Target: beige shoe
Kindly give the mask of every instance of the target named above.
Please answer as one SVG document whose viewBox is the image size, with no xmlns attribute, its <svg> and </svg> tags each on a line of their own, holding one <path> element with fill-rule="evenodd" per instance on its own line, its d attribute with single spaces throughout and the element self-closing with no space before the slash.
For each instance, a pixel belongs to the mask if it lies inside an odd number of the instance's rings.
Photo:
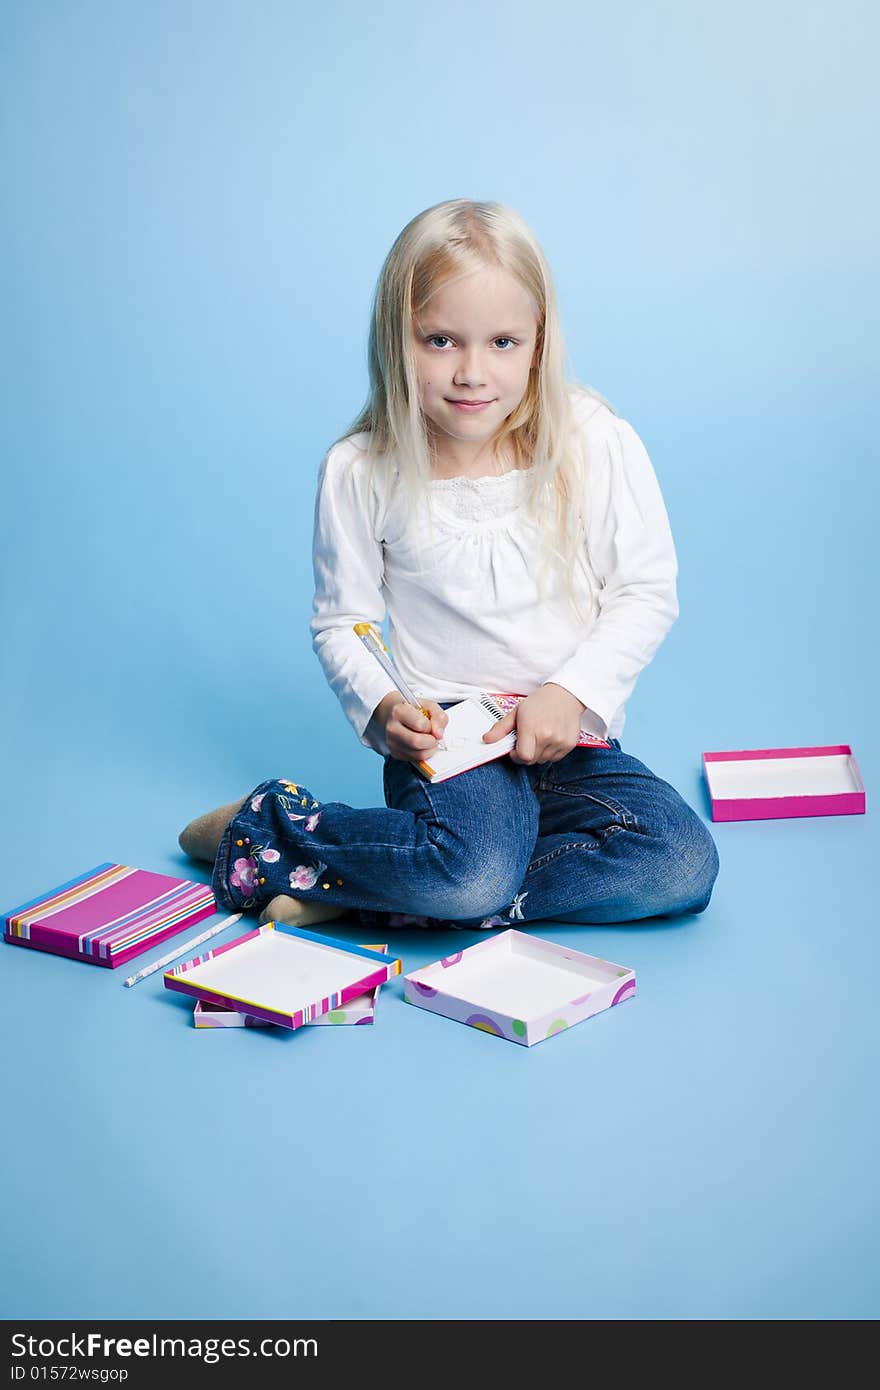
<svg viewBox="0 0 880 1390">
<path fill-rule="evenodd" d="M 304 927 L 343 916 L 345 912 L 344 907 L 327 903 L 303 901 L 286 895 L 278 895 L 272 899 L 259 916 L 260 925 L 273 921 L 297 927 Z"/>
<path fill-rule="evenodd" d="M 191 821 L 180 833 L 178 840 L 180 847 L 189 857 L 213 863 L 224 831 L 230 820 L 244 805 L 249 797 L 246 796 L 240 800 L 228 803 Z"/>
</svg>

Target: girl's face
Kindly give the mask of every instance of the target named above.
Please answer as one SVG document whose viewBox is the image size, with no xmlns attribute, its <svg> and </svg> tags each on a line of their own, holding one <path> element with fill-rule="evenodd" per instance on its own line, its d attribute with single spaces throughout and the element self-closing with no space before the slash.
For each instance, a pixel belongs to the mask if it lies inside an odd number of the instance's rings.
<svg viewBox="0 0 880 1390">
<path fill-rule="evenodd" d="M 530 371 L 537 362 L 537 310 L 529 294 L 508 271 L 486 267 L 439 290 L 415 319 L 413 331 L 421 405 L 439 456 L 464 468 L 475 463 L 506 417 L 514 411 L 526 392 Z"/>
</svg>

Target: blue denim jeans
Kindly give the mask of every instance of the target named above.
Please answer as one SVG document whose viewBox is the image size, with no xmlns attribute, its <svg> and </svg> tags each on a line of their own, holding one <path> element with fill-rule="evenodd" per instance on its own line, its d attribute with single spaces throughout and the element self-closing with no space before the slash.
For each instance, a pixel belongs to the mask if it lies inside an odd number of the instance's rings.
<svg viewBox="0 0 880 1390">
<path fill-rule="evenodd" d="M 300 784 L 274 779 L 260 783 L 227 826 L 216 856 L 212 886 L 218 902 L 230 910 L 259 911 L 277 894 L 334 904 L 370 929 L 411 925 L 473 927 L 507 926 L 538 920 L 579 923 L 605 923 L 704 911 L 718 872 L 718 854 L 707 827 L 674 789 L 612 740 L 609 749 L 576 747 L 561 760 L 524 767 L 506 755 L 437 784 L 429 783 L 410 763 L 387 757 L 384 768 L 385 807 L 361 808 L 320 800 Z"/>
</svg>

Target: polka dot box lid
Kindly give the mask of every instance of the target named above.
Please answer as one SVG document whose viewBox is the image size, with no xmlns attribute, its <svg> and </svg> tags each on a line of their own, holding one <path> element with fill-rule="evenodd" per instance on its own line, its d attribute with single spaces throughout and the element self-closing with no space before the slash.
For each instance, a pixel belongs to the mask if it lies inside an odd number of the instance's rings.
<svg viewBox="0 0 880 1390">
<path fill-rule="evenodd" d="M 512 928 L 404 976 L 404 994 L 408 1003 L 527 1047 L 567 1030 L 573 1025 L 635 996 L 635 971 Z"/>
</svg>

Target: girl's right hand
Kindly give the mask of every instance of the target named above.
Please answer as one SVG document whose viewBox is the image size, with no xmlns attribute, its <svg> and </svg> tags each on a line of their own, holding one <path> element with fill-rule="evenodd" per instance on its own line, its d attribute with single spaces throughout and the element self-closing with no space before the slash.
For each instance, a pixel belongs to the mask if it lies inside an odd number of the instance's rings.
<svg viewBox="0 0 880 1390">
<path fill-rule="evenodd" d="M 435 701 L 423 700 L 423 708 L 430 713 L 430 720 L 415 706 L 403 700 L 398 693 L 392 692 L 383 699 L 374 711 L 372 719 L 384 732 L 391 756 L 402 761 L 419 762 L 435 750 L 448 722 L 448 715 Z"/>
</svg>

